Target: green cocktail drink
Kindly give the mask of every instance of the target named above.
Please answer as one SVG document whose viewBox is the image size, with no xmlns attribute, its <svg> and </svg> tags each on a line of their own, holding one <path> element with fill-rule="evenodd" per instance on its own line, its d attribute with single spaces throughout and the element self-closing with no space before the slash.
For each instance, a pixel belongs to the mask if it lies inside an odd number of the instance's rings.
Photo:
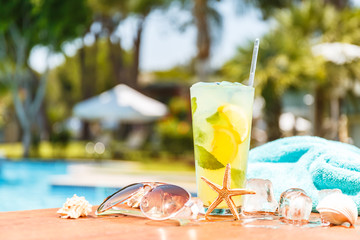
<svg viewBox="0 0 360 240">
<path fill-rule="evenodd" d="M 216 198 L 218 194 L 210 188 L 205 182 L 200 179 L 202 176 L 215 183 L 222 185 L 226 164 L 231 163 L 231 188 L 245 188 L 247 163 L 249 148 L 252 117 L 252 110 L 254 95 L 254 88 L 238 83 L 220 82 L 222 83 L 204 83 L 200 82 L 193 85 L 190 90 L 191 94 L 191 101 L 193 125 L 196 174 L 197 190 L 198 196 L 207 208 Z M 234 202 L 239 208 L 242 204 L 242 197 L 233 197 Z M 226 202 L 223 202 L 217 207 L 221 209 L 227 208 Z"/>
</svg>

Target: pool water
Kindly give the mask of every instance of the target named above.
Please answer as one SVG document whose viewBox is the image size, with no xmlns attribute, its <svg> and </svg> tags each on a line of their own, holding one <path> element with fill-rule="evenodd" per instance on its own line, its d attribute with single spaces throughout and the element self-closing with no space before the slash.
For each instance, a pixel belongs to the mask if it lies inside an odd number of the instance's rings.
<svg viewBox="0 0 360 240">
<path fill-rule="evenodd" d="M 51 180 L 54 175 L 62 175 L 67 173 L 69 165 L 77 163 L 70 163 L 62 161 L 43 162 L 37 161 L 16 161 L 18 162 L 0 160 L 0 212 L 7 211 L 28 210 L 46 208 L 60 208 L 66 200 L 74 195 L 83 196 L 93 205 L 99 205 L 105 198 L 116 190 L 112 188 L 90 187 L 54 186 L 51 185 Z"/>
</svg>

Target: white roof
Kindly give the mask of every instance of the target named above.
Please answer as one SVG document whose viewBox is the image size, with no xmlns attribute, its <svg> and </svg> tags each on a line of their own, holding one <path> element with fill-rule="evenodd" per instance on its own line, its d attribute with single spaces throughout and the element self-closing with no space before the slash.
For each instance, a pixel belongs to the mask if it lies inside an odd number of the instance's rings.
<svg viewBox="0 0 360 240">
<path fill-rule="evenodd" d="M 326 60 L 334 63 L 340 65 L 351 62 L 357 58 L 360 58 L 360 46 L 355 45 L 346 43 L 335 42 L 333 43 L 324 43 L 316 45 L 312 47 L 312 53 L 316 56 L 323 56 Z"/>
<path fill-rule="evenodd" d="M 124 84 L 119 84 L 113 88 L 96 96 L 76 104 L 73 110 L 74 115 L 82 119 L 91 120 L 107 120 L 129 122 L 145 122 L 154 120 L 164 116 L 167 114 L 167 107 L 165 104 L 146 96 Z"/>
</svg>

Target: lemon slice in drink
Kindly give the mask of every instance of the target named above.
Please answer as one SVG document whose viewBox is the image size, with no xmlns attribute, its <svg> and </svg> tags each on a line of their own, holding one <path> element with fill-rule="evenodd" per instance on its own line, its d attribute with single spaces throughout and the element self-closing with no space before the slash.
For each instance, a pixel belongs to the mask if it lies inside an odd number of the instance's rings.
<svg viewBox="0 0 360 240">
<path fill-rule="evenodd" d="M 226 104 L 219 107 L 218 110 L 219 113 L 223 113 L 221 115 L 225 116 L 230 126 L 232 126 L 232 129 L 238 133 L 240 137 L 240 143 L 244 142 L 247 137 L 249 133 L 249 124 L 247 116 L 241 108 L 235 105 L 231 104 Z"/>
<path fill-rule="evenodd" d="M 237 154 L 238 150 L 239 140 L 240 142 L 239 134 L 235 131 L 230 128 L 228 128 L 220 126 L 213 126 L 214 130 L 214 137 L 211 146 L 212 148 L 211 153 L 218 161 L 224 165 L 233 161 Z"/>
<path fill-rule="evenodd" d="M 213 125 L 214 133 L 213 139 L 211 145 L 211 153 L 218 161 L 224 165 L 232 162 L 235 158 L 237 154 L 238 150 L 238 145 L 245 141 L 249 133 L 249 127 L 248 121 L 245 114 L 242 109 L 235 105 L 230 104 L 226 104 L 219 107 L 217 112 L 206 120 Z"/>
</svg>

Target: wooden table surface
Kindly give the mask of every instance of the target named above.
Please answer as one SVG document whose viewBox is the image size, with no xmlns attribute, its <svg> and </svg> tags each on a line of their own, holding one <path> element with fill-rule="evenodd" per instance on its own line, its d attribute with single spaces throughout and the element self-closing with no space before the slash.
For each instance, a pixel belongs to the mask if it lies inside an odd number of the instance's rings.
<svg viewBox="0 0 360 240">
<path fill-rule="evenodd" d="M 194 225 L 179 226 L 175 221 L 153 221 L 148 219 L 119 215 L 96 217 L 94 212 L 86 218 L 72 219 L 61 219 L 57 213 L 57 209 L 44 209 L 40 210 L 9 212 L 0 213 L 0 240 L 31 239 L 99 239 L 140 239 L 149 240 L 153 239 L 166 240 L 188 239 L 192 240 L 201 239 L 216 239 L 220 240 L 227 239 L 244 239 L 248 240 L 252 239 L 261 240 L 311 239 L 342 240 L 360 240 L 360 219 L 358 218 L 357 225 L 352 228 L 348 228 L 339 226 L 335 227 L 321 227 L 297 226 L 284 224 L 280 224 L 279 221 L 267 221 L 269 225 L 258 224 L 257 221 L 243 225 L 240 221 L 210 222 Z M 312 217 L 318 217 L 314 213 Z"/>
</svg>

